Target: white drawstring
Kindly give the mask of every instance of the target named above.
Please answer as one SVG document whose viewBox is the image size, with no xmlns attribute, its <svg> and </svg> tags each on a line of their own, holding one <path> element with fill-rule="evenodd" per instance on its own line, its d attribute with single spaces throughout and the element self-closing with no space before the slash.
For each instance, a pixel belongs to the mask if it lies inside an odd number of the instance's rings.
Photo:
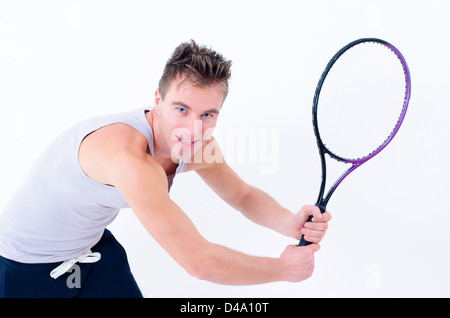
<svg viewBox="0 0 450 318">
<path fill-rule="evenodd" d="M 50 276 L 55 279 L 62 275 L 71 269 L 74 264 L 78 262 L 81 263 L 94 263 L 100 260 L 101 258 L 101 254 L 97 252 L 92 253 L 92 252 L 93 251 L 89 250 L 82 255 L 72 259 L 68 260 L 65 261 L 53 270 L 51 271 Z"/>
</svg>

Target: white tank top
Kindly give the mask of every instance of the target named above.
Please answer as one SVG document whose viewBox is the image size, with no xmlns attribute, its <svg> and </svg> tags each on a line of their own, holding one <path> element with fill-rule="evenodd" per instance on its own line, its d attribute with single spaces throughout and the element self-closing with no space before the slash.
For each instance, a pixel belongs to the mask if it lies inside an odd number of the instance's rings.
<svg viewBox="0 0 450 318">
<path fill-rule="evenodd" d="M 25 180 L 0 216 L 0 256 L 24 263 L 42 263 L 59 262 L 79 256 L 88 250 L 99 241 L 105 229 L 114 219 L 122 208 L 130 207 L 118 190 L 114 187 L 98 183 L 89 178 L 80 167 L 78 159 L 78 150 L 83 139 L 92 132 L 102 127 L 115 123 L 126 123 L 142 133 L 147 140 L 151 154 L 154 155 L 153 132 L 145 114 L 149 109 L 141 108 L 132 111 L 89 119 L 74 126 L 59 136 L 38 159 Z M 174 175 L 168 176 L 169 190 L 175 175 L 184 171 L 186 163 L 181 161 Z"/>
</svg>

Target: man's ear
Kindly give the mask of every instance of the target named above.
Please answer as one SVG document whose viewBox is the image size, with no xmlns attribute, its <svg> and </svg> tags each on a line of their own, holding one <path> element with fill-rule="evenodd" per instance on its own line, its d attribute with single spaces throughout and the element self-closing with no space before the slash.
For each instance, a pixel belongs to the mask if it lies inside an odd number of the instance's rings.
<svg viewBox="0 0 450 318">
<path fill-rule="evenodd" d="M 155 105 L 155 109 L 158 111 L 159 111 L 160 105 L 160 103 L 162 99 L 160 92 L 160 91 L 158 88 L 155 92 L 155 101 L 154 99 L 155 104 L 153 105 Z"/>
</svg>

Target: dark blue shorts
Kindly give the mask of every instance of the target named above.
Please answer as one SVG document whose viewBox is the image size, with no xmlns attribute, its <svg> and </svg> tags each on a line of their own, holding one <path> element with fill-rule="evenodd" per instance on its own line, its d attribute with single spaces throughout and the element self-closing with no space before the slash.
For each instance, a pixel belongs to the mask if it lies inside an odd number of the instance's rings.
<svg viewBox="0 0 450 318">
<path fill-rule="evenodd" d="M 101 259 L 95 263 L 78 263 L 70 270 L 56 279 L 50 277 L 50 272 L 62 263 L 28 264 L 20 263 L 0 256 L 0 298 L 54 298 L 127 298 L 143 298 L 140 290 L 130 270 L 125 250 L 106 228 L 101 240 L 90 250 L 101 253 Z"/>
</svg>

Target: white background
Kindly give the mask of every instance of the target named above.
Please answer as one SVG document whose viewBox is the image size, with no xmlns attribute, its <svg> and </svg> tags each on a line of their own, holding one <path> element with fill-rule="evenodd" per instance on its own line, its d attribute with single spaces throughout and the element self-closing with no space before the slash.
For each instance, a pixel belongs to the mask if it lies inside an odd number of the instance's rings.
<svg viewBox="0 0 450 318">
<path fill-rule="evenodd" d="M 393 43 L 407 59 L 412 77 L 411 103 L 403 127 L 387 150 L 351 175 L 338 189 L 328 207 L 334 217 L 321 249 L 316 255 L 316 267 L 313 277 L 302 283 L 276 283 L 245 287 L 221 286 L 192 278 L 159 247 L 138 222 L 131 210 L 123 210 L 110 228 L 126 248 L 133 271 L 146 297 L 450 297 L 449 212 L 447 201 L 449 176 L 447 147 L 450 135 L 448 91 L 450 87 L 450 44 L 448 40 L 450 1 L 286 1 L 238 0 L 214 1 L 1 1 L 0 5 L 0 133 L 1 157 L 0 208 L 5 206 L 39 154 L 58 134 L 81 119 L 153 105 L 153 96 L 165 62 L 177 44 L 192 39 L 211 47 L 234 61 L 230 92 L 220 117 L 218 129 L 252 127 L 279 130 L 278 169 L 272 173 L 262 173 L 263 162 L 229 162 L 243 179 L 267 192 L 289 209 L 296 212 L 302 205 L 315 203 L 321 174 L 311 121 L 311 106 L 316 83 L 329 58 L 344 44 L 361 37 L 378 37 Z M 296 242 L 253 224 L 225 204 L 203 184 L 195 173 L 186 173 L 176 178 L 171 194 L 208 240 L 254 255 L 278 257 L 286 245 Z"/>
</svg>

